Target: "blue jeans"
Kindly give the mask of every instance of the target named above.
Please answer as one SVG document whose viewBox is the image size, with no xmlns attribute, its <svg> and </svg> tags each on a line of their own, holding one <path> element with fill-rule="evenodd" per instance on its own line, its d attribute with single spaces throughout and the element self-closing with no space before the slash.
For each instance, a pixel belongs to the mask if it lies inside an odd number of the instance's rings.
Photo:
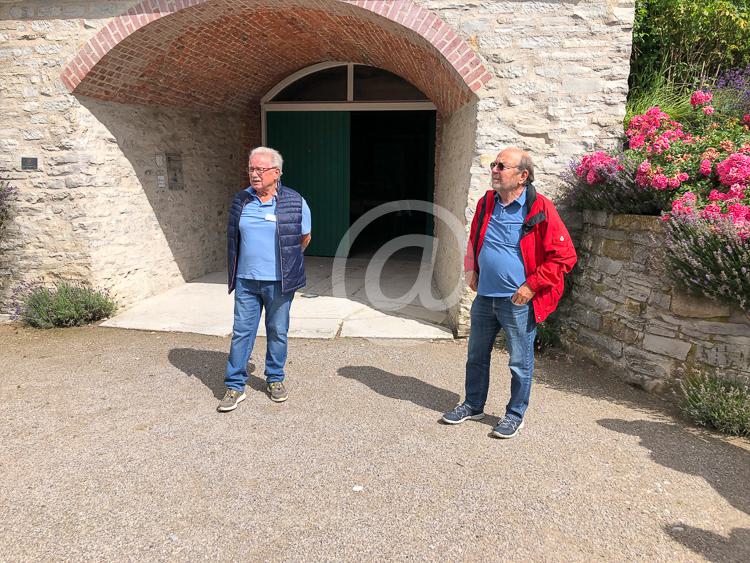
<svg viewBox="0 0 750 563">
<path fill-rule="evenodd" d="M 295 292 L 282 293 L 280 281 L 263 281 L 238 278 L 235 293 L 233 335 L 225 376 L 226 388 L 243 391 L 248 378 L 247 365 L 253 348 L 261 315 L 261 310 L 265 309 L 265 322 L 267 338 L 267 347 L 265 365 L 265 374 L 268 383 L 281 381 L 285 378 L 284 369 L 287 356 L 287 336 L 290 319 L 290 308 Z"/>
<path fill-rule="evenodd" d="M 529 402 L 534 364 L 534 344 L 536 333 L 536 324 L 531 303 L 521 306 L 514 305 L 509 297 L 488 297 L 477 295 L 471 309 L 471 326 L 466 367 L 466 404 L 475 410 L 483 410 L 487 399 L 490 377 L 490 363 L 492 348 L 498 333 L 501 328 L 505 331 L 507 346 L 510 358 L 509 365 L 511 376 L 511 396 L 506 408 L 506 415 L 522 421 Z"/>
</svg>

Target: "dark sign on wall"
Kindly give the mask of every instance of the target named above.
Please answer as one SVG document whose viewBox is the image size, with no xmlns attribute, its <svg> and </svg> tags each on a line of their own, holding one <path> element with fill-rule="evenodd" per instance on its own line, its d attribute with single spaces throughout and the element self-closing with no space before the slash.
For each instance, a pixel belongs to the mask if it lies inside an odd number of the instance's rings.
<svg viewBox="0 0 750 563">
<path fill-rule="evenodd" d="M 183 172 L 181 155 L 177 154 L 166 154 L 166 161 L 167 167 L 168 189 L 171 190 L 183 190 L 184 188 Z"/>
<path fill-rule="evenodd" d="M 21 170 L 38 170 L 38 159 L 35 157 L 21 157 Z"/>
</svg>

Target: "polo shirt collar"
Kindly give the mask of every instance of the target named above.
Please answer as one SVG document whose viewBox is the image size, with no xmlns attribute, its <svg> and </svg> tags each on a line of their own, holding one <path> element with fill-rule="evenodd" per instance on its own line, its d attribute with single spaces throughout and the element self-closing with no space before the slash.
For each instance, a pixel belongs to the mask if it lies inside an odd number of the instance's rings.
<svg viewBox="0 0 750 563">
<path fill-rule="evenodd" d="M 250 185 L 247 189 L 248 193 L 253 197 L 258 199 L 259 200 L 260 199 L 255 189 L 251 186 Z M 277 189 L 277 193 L 273 196 L 272 200 L 277 200 L 278 198 L 278 187 Z"/>
<path fill-rule="evenodd" d="M 522 208 L 525 204 L 526 200 L 527 188 L 525 187 L 523 191 L 519 196 L 519 197 L 512 202 L 503 207 L 508 207 L 513 204 L 518 203 Z M 501 201 L 497 192 L 494 193 L 495 199 L 496 204 L 503 205 Z"/>
</svg>

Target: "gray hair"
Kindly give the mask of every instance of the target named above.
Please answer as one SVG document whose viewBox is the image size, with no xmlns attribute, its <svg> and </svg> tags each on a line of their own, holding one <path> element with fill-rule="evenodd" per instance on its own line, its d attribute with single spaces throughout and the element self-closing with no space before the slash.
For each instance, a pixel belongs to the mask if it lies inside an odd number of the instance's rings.
<svg viewBox="0 0 750 563">
<path fill-rule="evenodd" d="M 519 163 L 518 168 L 519 172 L 527 171 L 528 175 L 526 183 L 528 184 L 534 182 L 534 166 L 533 161 L 531 157 L 527 152 L 523 151 Z"/>
<path fill-rule="evenodd" d="M 253 156 L 260 155 L 265 155 L 270 156 L 272 163 L 274 167 L 278 167 L 280 172 L 284 171 L 283 170 L 283 158 L 281 154 L 276 150 L 272 148 L 260 146 L 253 149 L 250 153 L 248 157 L 248 162 Z"/>
</svg>

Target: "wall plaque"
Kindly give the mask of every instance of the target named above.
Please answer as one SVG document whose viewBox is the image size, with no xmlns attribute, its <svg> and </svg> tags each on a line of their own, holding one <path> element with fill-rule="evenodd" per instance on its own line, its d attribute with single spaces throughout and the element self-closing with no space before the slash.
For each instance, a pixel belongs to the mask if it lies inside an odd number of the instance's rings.
<svg viewBox="0 0 750 563">
<path fill-rule="evenodd" d="M 21 157 L 21 170 L 38 170 L 38 159 L 35 157 Z"/>
<path fill-rule="evenodd" d="M 184 185 L 182 163 L 181 155 L 177 154 L 167 154 L 166 157 L 167 168 L 168 190 L 184 190 Z"/>
</svg>

